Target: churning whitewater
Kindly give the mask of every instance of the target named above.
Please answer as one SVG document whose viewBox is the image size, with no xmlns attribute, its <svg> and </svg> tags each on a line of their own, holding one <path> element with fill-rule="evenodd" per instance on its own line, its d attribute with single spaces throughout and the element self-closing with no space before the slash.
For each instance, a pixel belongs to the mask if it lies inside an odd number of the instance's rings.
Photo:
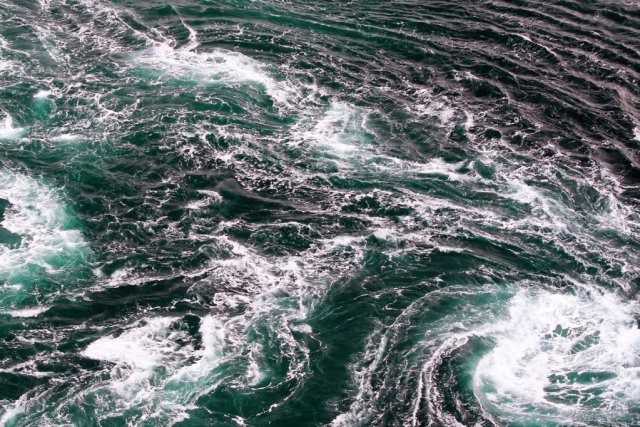
<svg viewBox="0 0 640 427">
<path fill-rule="evenodd" d="M 288 2 L 236 0 L 220 1 L 0 0 L 0 426 L 640 426 L 640 4 L 636 1 L 414 1 Z"/>
</svg>

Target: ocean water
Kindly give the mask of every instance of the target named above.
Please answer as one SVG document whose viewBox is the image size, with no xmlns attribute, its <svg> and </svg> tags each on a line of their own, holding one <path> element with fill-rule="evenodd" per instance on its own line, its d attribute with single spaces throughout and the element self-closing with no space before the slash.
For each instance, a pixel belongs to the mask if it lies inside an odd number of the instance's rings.
<svg viewBox="0 0 640 427">
<path fill-rule="evenodd" d="M 640 417 L 640 1 L 478 1 L 229 1 L 0 0 L 0 426 L 639 426 Z"/>
</svg>

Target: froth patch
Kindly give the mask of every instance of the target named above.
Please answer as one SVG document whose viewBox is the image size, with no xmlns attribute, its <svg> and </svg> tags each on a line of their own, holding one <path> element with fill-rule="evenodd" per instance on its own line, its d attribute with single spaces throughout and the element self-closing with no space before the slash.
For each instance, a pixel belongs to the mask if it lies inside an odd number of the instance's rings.
<svg viewBox="0 0 640 427">
<path fill-rule="evenodd" d="M 117 336 L 109 336 L 98 339 L 89 345 L 82 354 L 88 358 L 125 365 L 134 368 L 146 370 L 158 365 L 168 363 L 179 347 L 176 341 L 179 337 L 179 333 L 172 334 L 169 328 L 174 318 L 161 318 L 146 319 L 137 324 L 134 328 L 128 330 Z"/>
<path fill-rule="evenodd" d="M 51 137 L 51 141 L 64 143 L 75 142 L 82 140 L 84 138 L 80 135 L 74 134 L 62 134 Z"/>
<path fill-rule="evenodd" d="M 13 425 L 13 420 L 25 411 L 26 406 L 27 394 L 24 394 L 19 400 L 15 402 L 11 405 L 7 405 L 7 407 L 3 408 L 0 407 L 0 426 L 6 426 Z"/>
<path fill-rule="evenodd" d="M 6 114 L 4 119 L 0 125 L 0 140 L 10 140 L 17 139 L 23 136 L 26 132 L 25 128 L 19 127 L 14 127 L 13 120 L 10 114 Z"/>
<path fill-rule="evenodd" d="M 495 347 L 479 361 L 474 374 L 474 391 L 484 409 L 506 422 L 527 423 L 546 418 L 548 422 L 593 421 L 607 419 L 613 422 L 623 422 L 633 408 L 640 409 L 640 386 L 638 382 L 638 373 L 640 369 L 640 332 L 636 319 L 638 312 L 637 304 L 628 304 L 609 294 L 572 295 L 526 290 L 516 294 L 509 305 L 509 318 L 496 326 L 490 337 L 495 340 Z"/>
<path fill-rule="evenodd" d="M 36 317 L 49 309 L 49 307 L 43 306 L 41 307 L 28 308 L 22 309 L 12 310 L 7 312 L 9 315 L 15 318 L 29 318 Z"/>
<path fill-rule="evenodd" d="M 300 123 L 295 130 L 295 140 L 298 144 L 301 142 L 327 149 L 334 153 L 347 154 L 351 153 L 361 148 L 364 143 L 371 139 L 367 131 L 366 125 L 367 115 L 362 111 L 343 102 L 332 102 L 319 120 L 313 126 L 309 126 L 304 122 Z"/>
<path fill-rule="evenodd" d="M 451 105 L 446 97 L 439 99 L 434 99 L 432 91 L 428 89 L 420 89 L 416 91 L 416 97 L 419 101 L 412 104 L 412 111 L 423 117 L 428 116 L 436 116 L 443 125 L 449 124 L 454 118 L 456 114 L 456 110 Z"/>
<path fill-rule="evenodd" d="M 343 102 L 333 101 L 319 118 L 305 118 L 294 126 L 292 145 L 310 148 L 330 155 L 334 159 L 338 158 L 335 165 L 344 170 L 350 170 L 355 169 L 382 172 L 389 175 L 405 175 L 409 174 L 420 176 L 427 175 L 440 177 L 449 181 L 476 181 L 482 178 L 472 170 L 467 170 L 472 164 L 468 161 L 450 163 L 439 157 L 435 157 L 425 162 L 399 158 L 390 155 L 381 151 L 376 143 L 377 136 L 375 128 L 370 119 L 372 111 L 358 107 Z"/>
<path fill-rule="evenodd" d="M 286 85 L 273 79 L 267 72 L 263 64 L 241 53 L 219 49 L 209 52 L 196 52 L 186 49 L 175 49 L 165 44 L 160 44 L 136 54 L 133 60 L 135 65 L 161 72 L 163 76 L 167 76 L 172 78 L 192 80 L 207 84 L 227 84 L 227 85 L 252 82 L 263 86 L 267 94 L 277 102 L 285 103 L 291 91 Z"/>
<path fill-rule="evenodd" d="M 95 410 L 100 417 L 117 413 L 141 414 L 139 419 L 153 420 L 163 425 L 170 425 L 188 417 L 188 411 L 200 396 L 218 385 L 216 369 L 224 357 L 226 331 L 224 322 L 212 316 L 206 316 L 201 319 L 199 330 L 200 343 L 189 332 L 184 319 L 173 317 L 155 317 L 142 319 L 132 324 L 121 333 L 105 336 L 93 342 L 82 352 L 82 356 L 111 364 L 106 368 L 107 376 L 100 376 L 97 381 L 86 393 L 99 395 L 104 404 Z"/>
<path fill-rule="evenodd" d="M 35 94 L 34 94 L 33 98 L 37 100 L 47 99 L 48 98 L 52 95 L 52 91 L 50 90 L 40 90 Z"/>
<path fill-rule="evenodd" d="M 7 277 L 20 276 L 21 272 L 28 271 L 30 265 L 39 266 L 50 272 L 61 270 L 70 263 L 83 260 L 87 254 L 88 247 L 79 230 L 69 227 L 71 219 L 58 195 L 55 191 L 32 178 L 23 175 L 0 171 L 0 197 L 9 203 L 4 212 L 0 226 L 12 233 L 21 237 L 19 245 L 15 247 L 0 245 L 0 275 Z"/>
<path fill-rule="evenodd" d="M 179 371 L 173 378 L 183 380 L 196 379 L 211 374 L 212 370 L 218 366 L 224 354 L 226 331 L 224 323 L 219 319 L 209 315 L 202 318 L 200 326 L 201 344 L 201 348 L 195 354 L 198 359 L 194 364 L 185 367 Z"/>
<path fill-rule="evenodd" d="M 187 209 L 194 210 L 199 210 L 213 204 L 220 203 L 222 200 L 222 196 L 215 191 L 211 190 L 198 190 L 198 194 L 199 193 L 204 196 L 202 199 L 191 202 L 187 205 Z"/>
</svg>

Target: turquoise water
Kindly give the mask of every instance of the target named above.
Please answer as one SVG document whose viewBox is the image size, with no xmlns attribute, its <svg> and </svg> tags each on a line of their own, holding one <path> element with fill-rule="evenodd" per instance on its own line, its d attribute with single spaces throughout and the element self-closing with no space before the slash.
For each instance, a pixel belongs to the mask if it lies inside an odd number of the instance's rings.
<svg viewBox="0 0 640 427">
<path fill-rule="evenodd" d="M 0 425 L 7 426 L 457 426 L 585 426 L 640 425 L 640 238 L 640 5 L 636 2 L 309 2 L 205 1 L 157 2 L 0 0 Z"/>
</svg>

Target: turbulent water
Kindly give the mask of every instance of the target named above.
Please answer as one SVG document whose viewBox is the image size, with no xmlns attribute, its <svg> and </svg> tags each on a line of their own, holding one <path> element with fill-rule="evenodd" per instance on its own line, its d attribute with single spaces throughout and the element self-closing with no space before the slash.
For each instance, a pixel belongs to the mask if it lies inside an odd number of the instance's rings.
<svg viewBox="0 0 640 427">
<path fill-rule="evenodd" d="M 9 426 L 561 426 L 640 426 L 640 1 L 488 1 L 218 1 L 0 0 L 0 425 Z"/>
</svg>

